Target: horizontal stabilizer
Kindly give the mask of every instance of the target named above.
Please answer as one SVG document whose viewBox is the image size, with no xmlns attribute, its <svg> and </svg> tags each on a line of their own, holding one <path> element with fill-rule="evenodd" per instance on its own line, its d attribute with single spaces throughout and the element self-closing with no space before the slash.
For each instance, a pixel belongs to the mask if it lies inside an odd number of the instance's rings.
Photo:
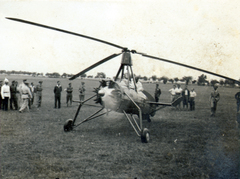
<svg viewBox="0 0 240 179">
<path fill-rule="evenodd" d="M 183 99 L 183 97 L 180 97 L 178 98 L 172 102 L 172 106 L 176 107 L 179 103 L 180 105 L 180 103 Z"/>
<path fill-rule="evenodd" d="M 178 105 L 183 99 L 183 97 L 180 97 L 178 98 L 171 103 L 156 102 L 148 101 L 146 103 L 150 104 L 158 105 L 161 106 L 159 105 L 164 106 L 174 106 L 174 107 Z"/>
<path fill-rule="evenodd" d="M 168 106 L 172 106 L 172 104 L 170 103 L 156 102 L 147 101 L 146 103 L 151 104 L 157 105 Z"/>
</svg>

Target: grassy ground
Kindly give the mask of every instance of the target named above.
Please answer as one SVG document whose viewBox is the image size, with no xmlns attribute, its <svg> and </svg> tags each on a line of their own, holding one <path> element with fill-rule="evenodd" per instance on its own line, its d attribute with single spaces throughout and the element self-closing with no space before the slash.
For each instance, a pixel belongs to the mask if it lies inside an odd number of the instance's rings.
<svg viewBox="0 0 240 179">
<path fill-rule="evenodd" d="M 240 116 L 237 116 L 234 95 L 240 89 L 219 87 L 221 98 L 218 104 L 217 115 L 213 118 L 209 117 L 210 113 L 209 95 L 212 89 L 209 87 L 189 86 L 189 88 L 194 87 L 197 93 L 196 104 L 196 111 L 177 110 L 171 107 L 165 108 L 157 112 L 150 123 L 144 121 L 143 125 L 149 129 L 151 140 L 148 144 L 141 143 L 141 139 L 137 136 L 123 114 L 113 112 L 83 124 L 71 132 L 65 133 L 62 128 L 67 118 L 73 118 L 78 105 L 74 103 L 72 107 L 66 107 L 64 91 L 62 95 L 62 109 L 54 109 L 54 100 L 53 89 L 58 79 L 43 78 L 43 97 L 42 106 L 39 111 L 34 106 L 30 112 L 19 113 L 15 111 L 0 111 L 1 126 L 1 178 L 5 179 L 32 178 L 59 178 L 63 179 L 70 178 L 117 178 L 164 178 L 211 178 L 234 179 L 239 177 L 239 129 L 236 121 L 240 121 Z M 170 102 L 168 91 L 172 85 L 168 84 L 164 85 L 161 84 L 162 94 L 159 101 Z M 91 96 L 93 87 L 98 87 L 98 81 L 85 80 L 87 89 L 86 97 Z M 77 121 L 91 114 L 95 108 L 84 106 Z M 76 80 L 72 82 L 74 89 L 74 99 L 78 99 L 77 91 L 81 80 Z M 153 94 L 155 84 L 144 84 L 145 89 Z M 10 81 L 14 79 L 20 82 L 24 77 L 9 76 Z M 67 87 L 68 80 L 60 79 L 63 88 Z M 39 78 L 28 77 L 29 81 L 37 83 Z"/>
</svg>

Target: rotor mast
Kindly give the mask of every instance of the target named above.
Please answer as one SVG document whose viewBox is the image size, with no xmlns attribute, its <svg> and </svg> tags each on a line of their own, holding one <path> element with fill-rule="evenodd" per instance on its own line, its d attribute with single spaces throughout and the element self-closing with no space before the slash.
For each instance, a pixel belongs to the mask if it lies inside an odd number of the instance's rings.
<svg viewBox="0 0 240 179">
<path fill-rule="evenodd" d="M 132 67 L 133 63 L 132 65 L 131 53 L 128 49 L 124 49 L 123 51 L 121 63 L 120 67 L 115 78 L 115 82 L 117 80 L 120 74 L 121 74 L 120 80 L 121 82 L 124 77 L 124 73 L 125 74 L 127 74 L 128 79 L 128 83 L 131 83 L 131 78 L 133 79 L 134 87 L 135 90 L 137 90 L 136 85 L 135 77 L 133 73 Z M 128 71 L 125 73 L 124 72 L 125 69 Z"/>
</svg>

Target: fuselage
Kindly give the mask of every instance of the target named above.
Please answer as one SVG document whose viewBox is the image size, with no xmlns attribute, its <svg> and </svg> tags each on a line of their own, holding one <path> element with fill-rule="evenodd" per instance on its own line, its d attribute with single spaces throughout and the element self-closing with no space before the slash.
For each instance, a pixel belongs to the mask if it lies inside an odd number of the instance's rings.
<svg viewBox="0 0 240 179">
<path fill-rule="evenodd" d="M 101 98 L 102 104 L 106 109 L 109 109 L 118 112 L 122 113 L 124 110 L 126 113 L 133 114 L 139 114 L 139 110 L 138 110 L 137 106 L 141 108 L 142 114 L 149 114 L 153 116 L 154 115 L 153 110 L 154 112 L 156 108 L 155 105 L 149 104 L 145 102 L 148 101 L 154 101 L 154 99 L 148 92 L 144 90 L 138 91 L 135 89 L 128 87 L 124 85 L 120 82 L 115 82 L 111 81 L 107 86 L 101 88 L 98 92 Z"/>
</svg>

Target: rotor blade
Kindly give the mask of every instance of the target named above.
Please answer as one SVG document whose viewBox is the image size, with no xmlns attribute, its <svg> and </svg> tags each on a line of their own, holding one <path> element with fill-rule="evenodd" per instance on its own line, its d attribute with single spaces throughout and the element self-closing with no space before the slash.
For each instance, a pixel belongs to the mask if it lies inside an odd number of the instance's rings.
<svg viewBox="0 0 240 179">
<path fill-rule="evenodd" d="M 84 74 L 88 71 L 106 62 L 115 57 L 119 56 L 119 55 L 123 53 L 118 53 L 120 54 L 113 54 L 94 64 L 82 71 L 70 78 L 69 80 L 72 80 Z"/>
<path fill-rule="evenodd" d="M 176 62 L 161 58 L 152 56 L 145 54 L 141 54 L 142 56 L 158 60 L 174 64 L 186 67 L 192 69 L 200 71 L 213 75 L 223 78 L 234 81 L 235 82 L 239 83 L 239 81 L 235 79 L 227 77 L 228 76 L 225 76 L 215 73 L 205 70 L 195 67 L 180 63 Z"/>
<path fill-rule="evenodd" d="M 5 18 L 7 19 L 20 22 L 33 25 L 49 29 L 54 30 L 61 32 L 66 33 L 73 35 L 78 36 L 89 39 L 103 43 L 109 45 L 113 46 L 117 48 L 123 49 L 127 49 L 126 47 L 122 47 L 118 45 L 102 40 L 88 36 L 81 34 L 80 34 L 73 32 L 57 28 L 41 24 L 40 24 L 33 22 L 20 19 L 7 17 Z"/>
</svg>

